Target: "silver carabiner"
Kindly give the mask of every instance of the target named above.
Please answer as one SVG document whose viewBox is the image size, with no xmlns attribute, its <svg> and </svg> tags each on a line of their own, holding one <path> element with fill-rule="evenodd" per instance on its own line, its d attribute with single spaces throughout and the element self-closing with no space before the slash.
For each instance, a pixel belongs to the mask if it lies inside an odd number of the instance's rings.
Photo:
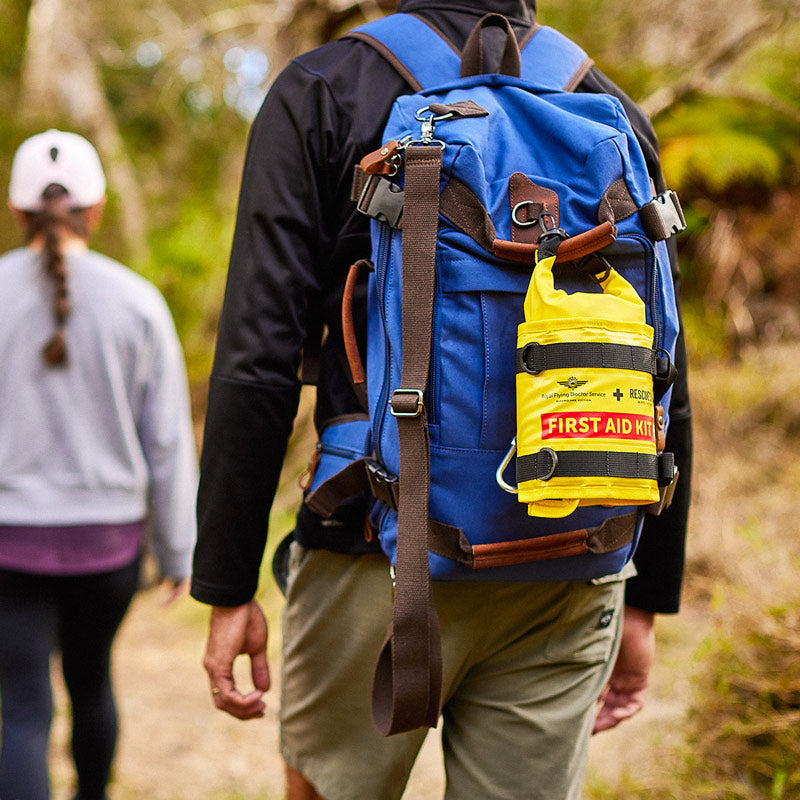
<svg viewBox="0 0 800 800">
<path fill-rule="evenodd" d="M 422 122 L 420 138 L 421 143 L 426 144 L 436 143 L 441 145 L 443 150 L 446 144 L 440 140 L 433 139 L 435 123 L 444 120 L 451 118 L 455 115 L 451 112 L 438 116 L 431 112 L 429 105 L 418 110 L 415 114 L 415 120 Z"/>
<path fill-rule="evenodd" d="M 518 494 L 518 488 L 506 482 L 503 476 L 503 474 L 514 456 L 516 452 L 516 437 L 514 437 L 511 443 L 511 447 L 498 468 L 496 472 L 496 480 L 500 488 L 506 492 L 512 494 Z"/>
</svg>

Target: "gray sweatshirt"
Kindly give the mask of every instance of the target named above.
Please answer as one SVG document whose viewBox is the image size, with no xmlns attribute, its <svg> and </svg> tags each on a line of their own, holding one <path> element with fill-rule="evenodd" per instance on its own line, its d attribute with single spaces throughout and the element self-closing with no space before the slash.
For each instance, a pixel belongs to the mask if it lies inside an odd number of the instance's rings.
<svg viewBox="0 0 800 800">
<path fill-rule="evenodd" d="M 155 286 L 117 262 L 90 250 L 67 254 L 68 288 L 72 309 L 64 330 L 69 362 L 63 367 L 47 367 L 40 352 L 53 333 L 52 284 L 44 274 L 41 255 L 25 247 L 0 256 L 0 525 L 84 525 L 125 523 L 149 519 L 150 544 L 164 577 L 188 577 L 195 538 L 196 457 L 183 356 L 168 307 Z"/>
</svg>

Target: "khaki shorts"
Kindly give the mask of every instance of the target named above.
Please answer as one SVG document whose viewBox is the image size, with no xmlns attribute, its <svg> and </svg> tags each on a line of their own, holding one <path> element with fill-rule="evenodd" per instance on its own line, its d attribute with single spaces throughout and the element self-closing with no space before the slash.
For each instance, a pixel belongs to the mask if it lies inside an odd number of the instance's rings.
<svg viewBox="0 0 800 800">
<path fill-rule="evenodd" d="M 442 742 L 447 780 L 445 799 L 578 800 L 597 700 L 608 678 L 618 644 L 625 579 L 618 575 L 601 583 L 434 583 L 434 594 L 441 627 L 444 666 Z M 370 697 L 374 666 L 391 617 L 391 585 L 387 560 L 381 555 L 348 556 L 292 545 L 284 620 L 281 713 L 281 751 L 288 765 L 302 773 L 327 800 L 392 800 L 401 796 L 427 729 L 383 738 L 371 722 Z"/>
</svg>

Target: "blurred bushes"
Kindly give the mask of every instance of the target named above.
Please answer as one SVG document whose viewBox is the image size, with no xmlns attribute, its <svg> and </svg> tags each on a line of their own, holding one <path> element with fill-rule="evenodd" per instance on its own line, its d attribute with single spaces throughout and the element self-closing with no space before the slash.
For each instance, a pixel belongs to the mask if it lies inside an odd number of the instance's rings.
<svg viewBox="0 0 800 800">
<path fill-rule="evenodd" d="M 752 604 L 742 597 L 735 613 L 730 614 L 705 646 L 702 671 L 696 681 L 695 698 L 688 721 L 687 740 L 690 745 L 687 758 L 687 771 L 693 797 L 711 800 L 780 800 L 800 797 L 800 657 L 800 593 L 796 592 L 764 608 Z"/>
</svg>

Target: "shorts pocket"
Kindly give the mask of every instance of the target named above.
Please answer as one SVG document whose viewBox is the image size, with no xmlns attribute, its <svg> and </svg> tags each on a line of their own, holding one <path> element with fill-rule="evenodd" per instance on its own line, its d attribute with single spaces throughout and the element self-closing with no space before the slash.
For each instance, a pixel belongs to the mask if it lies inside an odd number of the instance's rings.
<svg viewBox="0 0 800 800">
<path fill-rule="evenodd" d="M 599 585 L 582 582 L 575 582 L 547 644 L 546 657 L 548 661 L 562 663 L 602 663 L 610 658 L 618 633 L 623 606 L 625 579 L 619 578 Z"/>
</svg>

